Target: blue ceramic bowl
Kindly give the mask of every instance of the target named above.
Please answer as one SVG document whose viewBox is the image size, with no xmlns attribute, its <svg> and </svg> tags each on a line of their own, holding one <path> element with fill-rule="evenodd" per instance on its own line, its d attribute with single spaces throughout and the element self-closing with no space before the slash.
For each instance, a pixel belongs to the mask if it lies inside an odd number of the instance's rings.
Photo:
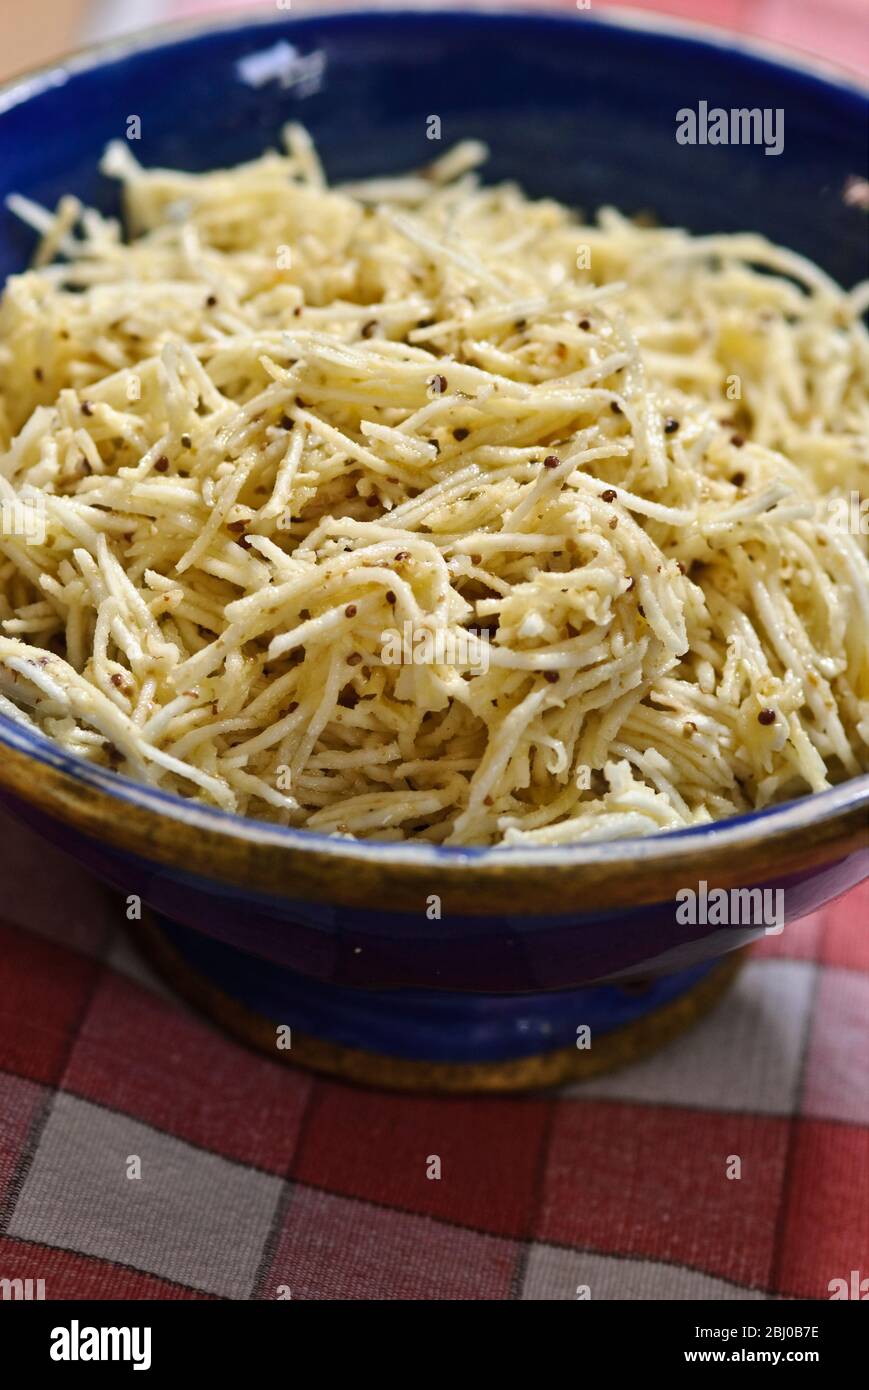
<svg viewBox="0 0 869 1390">
<path fill-rule="evenodd" d="M 158 949 L 181 983 L 246 1037 L 283 1020 L 301 1041 L 296 1054 L 318 1065 L 401 1084 L 454 1084 L 462 1066 L 477 1085 L 553 1079 L 565 1071 L 545 1061 L 566 1053 L 584 1023 L 600 1041 L 634 1024 L 663 1037 L 687 988 L 696 995 L 714 960 L 764 930 L 756 924 L 680 924 L 674 896 L 682 888 L 781 888 L 787 921 L 811 911 L 869 875 L 869 777 L 756 815 L 651 839 L 571 848 L 495 851 L 352 843 L 246 821 L 137 784 L 77 760 L 0 716 L 0 789 L 20 815 L 126 894 L 137 894 L 162 924 Z M 0 89 L 0 196 L 16 190 L 49 205 L 68 190 L 106 210 L 116 210 L 116 191 L 96 173 L 103 145 L 124 134 L 128 115 L 141 116 L 140 160 L 200 170 L 254 157 L 290 118 L 307 124 L 334 179 L 402 170 L 432 158 L 426 117 L 440 115 L 444 147 L 463 137 L 483 138 L 492 148 L 487 177 L 517 179 L 530 191 L 590 209 L 607 202 L 701 232 L 755 229 L 809 256 L 847 285 L 865 274 L 866 215 L 841 198 L 848 176 L 864 172 L 867 95 L 828 73 L 779 61 L 728 36 L 656 22 L 651 29 L 612 16 L 410 11 L 265 18 L 164 31 L 83 54 Z M 772 157 L 756 146 L 679 145 L 675 140 L 676 110 L 710 106 L 774 108 L 784 111 L 784 150 Z M 239 60 L 285 42 L 308 60 L 303 84 L 246 83 Z M 0 278 L 24 265 L 33 247 L 28 233 L 4 211 L 0 215 Z M 655 978 L 644 990 L 623 986 L 640 976 Z M 376 1055 L 378 1067 L 345 1060 Z"/>
</svg>

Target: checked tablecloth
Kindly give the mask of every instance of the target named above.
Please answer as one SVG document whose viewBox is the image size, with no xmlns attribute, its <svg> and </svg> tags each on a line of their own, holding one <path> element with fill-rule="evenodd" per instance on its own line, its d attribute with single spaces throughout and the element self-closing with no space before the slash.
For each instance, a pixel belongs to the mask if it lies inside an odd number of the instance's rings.
<svg viewBox="0 0 869 1390">
<path fill-rule="evenodd" d="M 0 843 L 0 1278 L 45 1279 L 45 1298 L 574 1299 L 583 1284 L 595 1299 L 829 1297 L 829 1282 L 869 1268 L 869 885 L 756 947 L 725 1001 L 697 1027 L 642 1064 L 556 1093 L 505 1099 L 407 1097 L 317 1079 L 238 1046 L 175 999 L 149 972 L 126 935 L 123 903 L 3 814 Z M 729 1156 L 741 1159 L 741 1178 L 727 1178 Z M 433 1154 L 441 1159 L 441 1179 L 426 1177 Z"/>
</svg>

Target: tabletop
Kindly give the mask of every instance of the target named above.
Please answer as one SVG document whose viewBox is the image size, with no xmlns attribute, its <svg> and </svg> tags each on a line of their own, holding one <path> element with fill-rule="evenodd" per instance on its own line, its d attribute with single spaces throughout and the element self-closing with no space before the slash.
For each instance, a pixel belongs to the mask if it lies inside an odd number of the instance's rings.
<svg viewBox="0 0 869 1390">
<path fill-rule="evenodd" d="M 0 855 L 6 892 L 0 915 L 0 1278 L 44 1279 L 47 1298 L 414 1299 L 752 1299 L 829 1296 L 830 1282 L 869 1267 L 869 885 L 754 948 L 724 1002 L 689 1033 L 637 1065 L 555 1092 L 508 1098 L 427 1098 L 356 1089 L 298 1071 L 236 1045 L 178 1001 L 149 970 L 127 936 L 124 903 L 11 818 L 1 815 Z"/>
</svg>

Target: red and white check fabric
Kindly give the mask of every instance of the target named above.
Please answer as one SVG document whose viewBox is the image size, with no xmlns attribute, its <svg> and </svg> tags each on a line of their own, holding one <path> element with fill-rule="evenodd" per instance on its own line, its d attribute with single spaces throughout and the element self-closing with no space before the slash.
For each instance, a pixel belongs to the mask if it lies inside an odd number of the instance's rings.
<svg viewBox="0 0 869 1390">
<path fill-rule="evenodd" d="M 641 1064 L 555 1093 L 507 1099 L 415 1097 L 355 1089 L 308 1075 L 238 1046 L 171 996 L 144 965 L 126 936 L 124 904 L 5 815 L 0 818 L 0 879 L 6 886 L 0 925 L 0 1278 L 42 1278 L 50 1298 L 409 1299 L 574 1299 L 581 1284 L 597 1299 L 828 1297 L 829 1281 L 869 1267 L 869 885 L 757 947 L 724 1003 L 692 1031 Z M 741 1160 L 741 1178 L 726 1176 L 733 1155 Z M 433 1155 L 440 1157 L 440 1179 L 427 1177 Z M 138 1157 L 142 1177 L 126 1176 Z"/>
<path fill-rule="evenodd" d="M 799 50 L 813 56 L 822 56 L 851 71 L 865 73 L 869 65 L 869 31 L 865 19 L 866 0 L 505 0 L 505 4 L 528 8 L 537 6 L 576 12 L 580 21 L 583 15 L 606 11 L 607 7 L 628 5 L 633 10 L 658 12 L 673 19 L 705 23 Z M 113 32 L 174 19 L 198 19 L 210 14 L 233 13 L 245 8 L 288 17 L 315 15 L 324 5 L 323 0 L 135 0 L 94 0 L 98 23 L 90 26 L 92 34 L 109 26 Z M 431 8 L 461 7 L 462 0 L 430 0 Z M 347 7 L 363 10 L 375 6 L 365 0 L 343 0 Z M 419 7 L 426 0 L 410 0 Z"/>
</svg>

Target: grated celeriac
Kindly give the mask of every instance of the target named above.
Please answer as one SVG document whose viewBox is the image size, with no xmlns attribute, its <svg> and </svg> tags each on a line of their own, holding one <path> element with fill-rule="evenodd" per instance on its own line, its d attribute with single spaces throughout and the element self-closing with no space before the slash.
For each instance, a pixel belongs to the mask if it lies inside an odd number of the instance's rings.
<svg viewBox="0 0 869 1390">
<path fill-rule="evenodd" d="M 124 144 L 108 148 L 103 171 L 122 180 L 128 231 L 67 197 L 52 214 L 20 197 L 9 202 L 42 236 L 35 267 L 8 280 L 0 309 L 0 502 L 41 509 L 44 538 L 0 533 L 0 714 L 29 722 L 71 751 L 146 781 L 242 814 L 341 835 L 463 844 L 565 842 L 636 835 L 709 821 L 822 788 L 869 768 L 869 568 L 865 536 L 833 524 L 831 500 L 867 492 L 869 341 L 860 317 L 866 286 L 846 294 L 811 263 L 752 234 L 703 237 L 637 224 L 606 208 L 590 226 L 559 204 L 477 182 L 482 148 L 467 142 L 421 173 L 330 190 L 305 132 L 289 127 L 286 152 L 205 176 L 139 167 Z M 487 629 L 486 670 L 478 667 L 479 641 L 465 662 L 391 665 L 382 660 L 384 633 L 409 628 L 456 638 Z"/>
</svg>

